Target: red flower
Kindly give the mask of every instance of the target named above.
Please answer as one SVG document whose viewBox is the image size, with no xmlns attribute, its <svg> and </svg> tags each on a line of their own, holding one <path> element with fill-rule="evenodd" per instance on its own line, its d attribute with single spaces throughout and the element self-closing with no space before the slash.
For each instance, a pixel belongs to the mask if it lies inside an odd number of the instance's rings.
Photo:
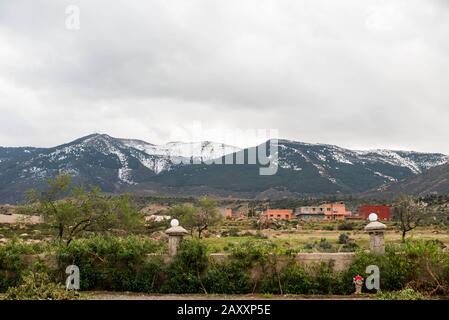
<svg viewBox="0 0 449 320">
<path fill-rule="evenodd" d="M 363 281 L 364 279 L 362 276 L 358 275 L 356 275 L 353 279 L 354 282 Z"/>
</svg>

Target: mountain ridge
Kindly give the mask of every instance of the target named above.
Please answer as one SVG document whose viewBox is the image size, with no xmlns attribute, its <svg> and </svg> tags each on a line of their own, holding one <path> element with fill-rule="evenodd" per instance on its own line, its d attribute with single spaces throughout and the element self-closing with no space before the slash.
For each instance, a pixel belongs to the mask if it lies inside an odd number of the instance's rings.
<svg viewBox="0 0 449 320">
<path fill-rule="evenodd" d="M 77 183 L 97 185 L 107 192 L 120 192 L 131 190 L 137 192 L 146 191 L 157 194 L 160 190 L 207 190 L 221 190 L 230 194 L 262 194 L 268 190 L 276 190 L 280 193 L 305 194 L 355 194 L 375 189 L 389 183 L 396 182 L 419 175 L 428 170 L 449 162 L 449 156 L 439 153 L 428 153 L 409 151 L 397 151 L 385 149 L 363 150 L 353 150 L 329 144 L 314 144 L 284 139 L 280 139 L 271 146 L 277 149 L 277 154 L 271 154 L 271 160 L 279 167 L 275 176 L 259 176 L 259 165 L 246 164 L 234 165 L 220 164 L 220 158 L 227 155 L 247 157 L 248 152 L 253 152 L 265 144 L 243 149 L 213 141 L 185 142 L 171 142 L 159 145 L 136 139 L 115 138 L 106 134 L 91 134 L 61 145 L 49 148 L 17 147 L 0 148 L 0 201 L 13 203 L 23 201 L 25 191 L 31 187 L 42 188 L 46 180 L 62 172 L 66 172 L 72 175 Z M 214 165 L 206 164 L 213 161 Z"/>
</svg>

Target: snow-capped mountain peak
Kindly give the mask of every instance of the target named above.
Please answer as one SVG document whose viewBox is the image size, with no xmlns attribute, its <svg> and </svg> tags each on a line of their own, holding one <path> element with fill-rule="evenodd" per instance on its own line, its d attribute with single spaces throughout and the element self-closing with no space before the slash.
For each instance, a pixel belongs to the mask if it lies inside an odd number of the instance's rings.
<svg viewBox="0 0 449 320">
<path fill-rule="evenodd" d="M 277 140 L 277 151 L 269 157 L 279 168 L 279 175 L 262 178 L 252 175 L 252 166 L 231 165 L 221 166 L 199 165 L 232 153 L 246 154 L 247 150 L 225 144 L 210 141 L 188 142 L 175 141 L 159 145 L 140 140 L 115 138 L 105 134 L 92 134 L 69 143 L 51 148 L 0 148 L 0 201 L 6 199 L 15 202 L 18 194 L 32 188 L 44 185 L 46 180 L 66 171 L 79 183 L 100 186 L 104 191 L 115 192 L 131 187 L 135 190 L 157 192 L 158 188 L 187 188 L 194 187 L 236 190 L 240 192 L 260 192 L 274 188 L 280 188 L 301 194 L 332 193 L 355 193 L 377 188 L 382 185 L 415 176 L 429 169 L 449 162 L 449 156 L 436 153 L 423 153 L 408 151 L 378 150 L 361 151 L 342 148 L 334 145 L 305 143 L 287 140 Z"/>
<path fill-rule="evenodd" d="M 146 154 L 153 155 L 163 156 L 177 162 L 187 164 L 192 160 L 205 162 L 211 160 L 224 156 L 224 155 L 240 151 L 242 150 L 237 147 L 209 141 L 191 142 L 171 142 L 161 145 L 156 145 L 134 140 L 124 140 L 120 140 L 127 146 L 145 152 Z"/>
</svg>

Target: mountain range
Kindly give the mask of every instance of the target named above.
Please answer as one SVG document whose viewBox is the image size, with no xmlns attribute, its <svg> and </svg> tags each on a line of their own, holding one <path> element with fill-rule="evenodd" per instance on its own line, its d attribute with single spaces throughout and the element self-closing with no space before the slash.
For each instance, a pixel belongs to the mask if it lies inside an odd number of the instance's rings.
<svg viewBox="0 0 449 320">
<path fill-rule="evenodd" d="M 97 185 L 107 192 L 118 193 L 128 191 L 146 194 L 187 195 L 214 194 L 222 196 L 255 197 L 317 196 L 328 194 L 366 194 L 372 196 L 380 193 L 392 195 L 413 189 L 413 193 L 431 192 L 449 192 L 448 174 L 449 170 L 449 156 L 438 153 L 422 153 L 410 151 L 376 150 L 363 151 L 351 150 L 332 145 L 306 143 L 287 140 L 270 141 L 277 151 L 270 158 L 278 167 L 277 174 L 269 176 L 259 175 L 260 164 L 249 164 L 248 155 L 266 145 L 271 153 L 269 143 L 245 149 L 211 141 L 193 142 L 172 142 L 162 145 L 156 145 L 140 140 L 114 138 L 105 134 L 92 134 L 69 143 L 51 148 L 20 147 L 14 148 L 0 148 L 0 203 L 15 203 L 23 201 L 27 190 L 31 188 L 41 189 L 49 179 L 62 172 L 72 175 L 76 183 Z M 224 155 L 234 159 L 245 158 L 245 164 L 218 164 Z M 443 183 L 437 179 L 445 175 Z M 415 188 L 422 188 L 420 192 L 415 192 Z"/>
</svg>

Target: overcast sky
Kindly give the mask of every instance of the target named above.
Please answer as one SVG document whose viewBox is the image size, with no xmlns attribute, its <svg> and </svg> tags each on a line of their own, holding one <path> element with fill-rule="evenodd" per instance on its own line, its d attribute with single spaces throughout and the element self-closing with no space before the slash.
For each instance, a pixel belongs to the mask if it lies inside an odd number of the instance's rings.
<svg viewBox="0 0 449 320">
<path fill-rule="evenodd" d="M 388 148 L 449 153 L 449 0 L 308 0 L 253 0 L 201 0 L 144 0 L 65 1 L 59 0 L 0 0 L 0 146 L 54 146 L 94 132 L 107 133 L 113 136 L 142 139 L 154 143 L 196 139 L 221 140 L 223 131 L 271 128 L 278 129 L 280 137 L 307 142 L 319 142 L 359 149 Z M 80 29 L 68 29 L 66 11 L 69 4 L 80 8 Z M 242 146 L 258 142 L 256 138 L 246 139 L 242 137 L 234 143 Z M 196 125 L 196 135 L 190 134 Z"/>
</svg>

